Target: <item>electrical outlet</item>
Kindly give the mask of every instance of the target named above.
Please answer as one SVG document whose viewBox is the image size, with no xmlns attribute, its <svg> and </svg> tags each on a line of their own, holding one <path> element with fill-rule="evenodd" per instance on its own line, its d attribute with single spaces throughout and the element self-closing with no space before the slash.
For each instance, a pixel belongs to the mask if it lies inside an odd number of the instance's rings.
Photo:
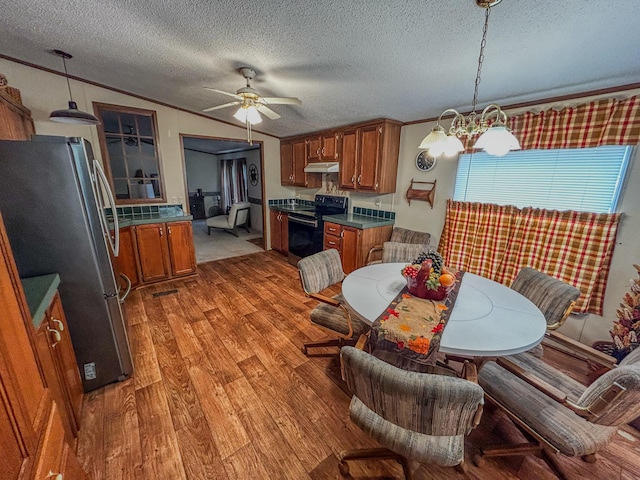
<svg viewBox="0 0 640 480">
<path fill-rule="evenodd" d="M 177 203 L 177 198 L 178 197 L 174 196 L 172 198 L 172 203 L 175 203 L 173 204 Z"/>
<path fill-rule="evenodd" d="M 375 206 L 378 207 L 382 206 L 381 205 L 381 202 L 379 198 L 376 198 L 375 202 Z"/>
</svg>

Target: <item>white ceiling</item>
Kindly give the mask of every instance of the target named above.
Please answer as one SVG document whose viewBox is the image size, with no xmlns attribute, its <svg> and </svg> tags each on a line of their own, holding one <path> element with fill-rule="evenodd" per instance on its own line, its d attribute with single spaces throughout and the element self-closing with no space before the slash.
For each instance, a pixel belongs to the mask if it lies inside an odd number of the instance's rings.
<svg viewBox="0 0 640 480">
<path fill-rule="evenodd" d="M 265 119 L 256 130 L 282 137 L 385 116 L 405 122 L 438 116 L 445 108 L 470 109 L 485 11 L 472 0 L 262 0 L 258 1 L 230 0 L 0 0 L 0 53 L 62 72 L 62 60 L 49 52 L 56 47 L 74 55 L 67 65 L 70 74 L 197 112 L 233 99 L 203 88 L 205 86 L 233 92 L 245 84 L 237 68 L 250 65 L 259 73 L 252 85 L 264 96 L 294 96 L 302 99 L 302 106 L 273 105 L 282 118 L 278 120 Z M 506 0 L 492 8 L 478 106 L 494 102 L 504 105 L 640 82 L 640 0 L 597 2 L 590 0 Z M 234 123 L 232 108 L 210 112 L 211 117 Z"/>
</svg>

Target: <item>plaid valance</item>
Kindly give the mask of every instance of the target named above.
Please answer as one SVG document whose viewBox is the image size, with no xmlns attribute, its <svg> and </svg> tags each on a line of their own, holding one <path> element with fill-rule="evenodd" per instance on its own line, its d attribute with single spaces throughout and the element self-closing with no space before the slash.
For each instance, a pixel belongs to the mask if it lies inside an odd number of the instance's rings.
<svg viewBox="0 0 640 480">
<path fill-rule="evenodd" d="M 519 141 L 522 149 L 554 149 L 595 147 L 605 145 L 634 145 L 640 143 L 640 101 L 634 96 L 624 100 L 604 99 L 595 101 L 575 107 L 568 107 L 561 110 L 548 109 L 537 113 L 528 112 L 520 116 L 509 117 L 508 126 Z"/>
<path fill-rule="evenodd" d="M 438 250 L 442 255 L 446 265 L 486 277 L 509 286 L 522 267 L 530 267 L 543 272 L 577 287 L 581 293 L 574 312 L 602 314 L 604 295 L 619 222 L 621 214 L 600 214 L 584 212 L 550 210 L 465 202 L 448 200 L 445 222 Z"/>
</svg>

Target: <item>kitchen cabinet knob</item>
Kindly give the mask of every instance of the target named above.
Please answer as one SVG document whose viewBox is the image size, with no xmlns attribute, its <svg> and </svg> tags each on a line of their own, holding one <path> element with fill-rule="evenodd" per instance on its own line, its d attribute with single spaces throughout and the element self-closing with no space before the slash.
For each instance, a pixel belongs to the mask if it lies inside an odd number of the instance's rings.
<svg viewBox="0 0 640 480">
<path fill-rule="evenodd" d="M 322 155 L 324 156 L 325 154 L 325 150 L 324 146 L 321 150 Z"/>
<path fill-rule="evenodd" d="M 159 228 L 159 233 L 162 238 L 163 235 L 163 229 L 161 225 Z"/>
<path fill-rule="evenodd" d="M 61 337 L 60 332 L 47 326 L 47 328 L 46 326 L 47 331 L 51 333 L 55 341 L 51 346 L 54 347 L 61 341 Z"/>
<path fill-rule="evenodd" d="M 171 231 L 171 227 L 169 226 L 167 227 L 168 231 L 168 235 L 171 235 L 172 233 Z"/>
<path fill-rule="evenodd" d="M 354 184 L 355 184 L 355 183 L 356 178 L 354 174 L 351 179 L 351 183 Z"/>
<path fill-rule="evenodd" d="M 51 321 L 55 324 L 60 332 L 64 331 L 64 325 L 62 321 L 53 317 L 51 317 Z"/>
<path fill-rule="evenodd" d="M 357 181 L 357 182 L 360 186 L 361 182 L 361 175 L 359 175 Z"/>
<path fill-rule="evenodd" d="M 61 473 L 54 473 L 51 469 L 49 473 L 45 478 L 49 479 L 50 478 L 54 480 L 63 480 L 63 474 Z"/>
<path fill-rule="evenodd" d="M 343 238 L 344 236 L 344 231 L 341 231 L 340 233 L 340 237 Z"/>
</svg>

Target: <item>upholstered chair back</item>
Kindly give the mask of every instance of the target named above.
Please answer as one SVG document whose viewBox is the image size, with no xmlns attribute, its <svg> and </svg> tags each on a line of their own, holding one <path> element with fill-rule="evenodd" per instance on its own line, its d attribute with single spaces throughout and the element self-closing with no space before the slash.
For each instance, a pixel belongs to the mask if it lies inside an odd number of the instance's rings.
<svg viewBox="0 0 640 480">
<path fill-rule="evenodd" d="M 334 249 L 328 249 L 301 259 L 297 264 L 305 293 L 318 293 L 326 288 L 343 280 L 345 276 L 342 267 L 341 259 L 338 250 Z"/>
<path fill-rule="evenodd" d="M 619 364 L 619 366 L 630 365 L 640 365 L 640 347 L 637 347 L 625 356 Z"/>
<path fill-rule="evenodd" d="M 526 297 L 540 309 L 546 319 L 548 329 L 553 329 L 557 328 L 564 323 L 580 294 L 579 290 L 575 287 L 539 271 L 526 267 L 521 269 L 516 278 L 512 283 L 511 288 Z"/>
<path fill-rule="evenodd" d="M 372 423 L 363 430 L 375 430 L 384 426 L 376 417 L 408 431 L 420 433 L 431 436 L 451 436 L 466 435 L 476 426 L 476 422 L 479 418 L 477 413 L 484 401 L 483 391 L 481 387 L 470 381 L 454 377 L 412 372 L 394 367 L 367 353 L 352 347 L 342 347 L 341 354 L 344 375 L 350 391 L 354 394 L 350 407 L 352 420 L 357 424 L 366 423 L 369 419 Z M 397 437 L 399 443 L 403 440 L 401 431 Z"/>
<path fill-rule="evenodd" d="M 427 246 L 422 244 L 403 243 L 393 242 L 386 242 L 383 244 L 382 257 L 382 263 L 387 263 L 400 262 L 409 263 L 419 256 L 418 255 L 427 249 Z"/>
<path fill-rule="evenodd" d="M 236 226 L 242 225 L 246 224 L 248 215 L 249 214 L 250 204 L 249 202 L 240 202 L 232 204 L 230 209 L 228 217 L 229 227 L 232 228 Z"/>
<path fill-rule="evenodd" d="M 392 231 L 391 237 L 389 241 L 399 243 L 407 243 L 420 244 L 428 246 L 430 241 L 430 234 L 425 232 L 421 232 L 407 229 L 399 227 L 394 227 Z"/>
</svg>

